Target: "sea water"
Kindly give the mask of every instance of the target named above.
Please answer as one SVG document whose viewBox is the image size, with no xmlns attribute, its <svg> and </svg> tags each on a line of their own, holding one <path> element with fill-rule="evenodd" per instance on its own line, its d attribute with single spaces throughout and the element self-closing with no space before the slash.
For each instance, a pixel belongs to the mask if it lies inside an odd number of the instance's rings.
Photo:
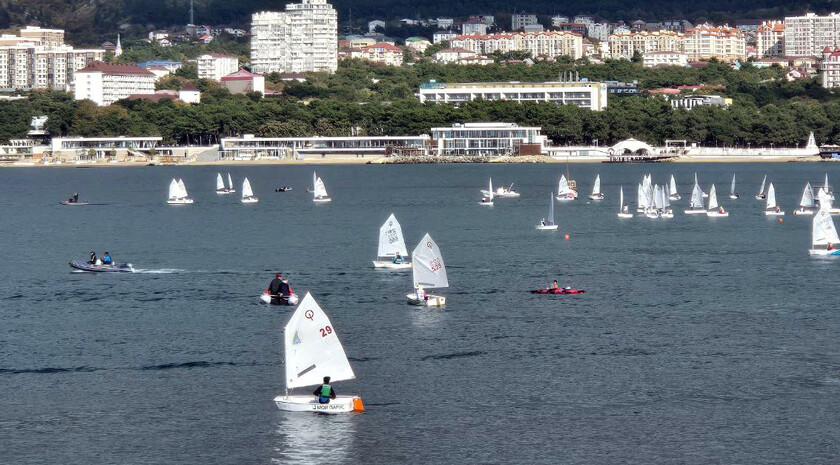
<svg viewBox="0 0 840 465">
<path fill-rule="evenodd" d="M 0 390 L 0 463 L 268 464 L 273 463 L 697 463 L 837 463 L 840 458 L 840 341 L 837 296 L 840 261 L 809 258 L 811 218 L 791 215 L 806 182 L 821 185 L 825 172 L 840 184 L 837 164 L 740 164 L 571 165 L 569 175 L 580 185 L 581 199 L 556 205 L 557 232 L 535 231 L 565 165 L 317 166 L 334 202 L 315 205 L 305 190 L 312 180 L 312 166 L 229 166 L 238 190 L 247 175 L 261 203 L 243 206 L 236 195 L 215 194 L 216 167 L 7 169 L 0 171 Z M 258 298 L 276 271 L 284 271 L 296 293 L 311 292 L 330 317 L 357 374 L 355 381 L 333 383 L 339 394 L 361 394 L 367 412 L 337 417 L 278 411 L 271 399 L 284 391 L 282 329 L 292 309 L 259 304 Z M 412 290 L 410 272 L 373 271 L 379 227 L 391 212 L 401 221 L 409 252 L 427 231 L 441 247 L 449 277 L 446 309 L 408 307 L 404 295 Z M 674 203 L 675 219 L 617 218 L 619 185 L 634 211 L 637 184 L 648 171 L 660 185 L 674 173 L 683 199 Z M 685 215 L 695 171 L 706 193 L 714 182 L 729 219 Z M 91 249 L 135 264 L 135 275 L 73 273 L 67 261 L 86 260 Z M 764 203 L 754 199 L 764 174 L 775 184 L 779 204 L 789 213 L 782 220 L 763 216 Z M 491 175 L 495 186 L 514 183 L 522 198 L 497 200 L 493 209 L 477 205 Z M 196 204 L 172 207 L 164 202 L 171 178 L 183 178 Z M 531 295 L 528 290 L 548 286 L 552 280 L 588 291 L 578 296 Z M 597 202 L 585 199 L 598 173 L 607 199 Z M 74 191 L 92 206 L 60 207 Z M 741 199 L 727 198 L 733 172 Z M 292 192 L 274 193 L 281 184 L 295 187 Z"/>
</svg>

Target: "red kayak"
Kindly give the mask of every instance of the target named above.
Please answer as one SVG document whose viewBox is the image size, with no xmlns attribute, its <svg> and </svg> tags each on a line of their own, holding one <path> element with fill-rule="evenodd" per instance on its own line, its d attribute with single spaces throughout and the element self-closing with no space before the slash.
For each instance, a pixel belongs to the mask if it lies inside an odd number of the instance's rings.
<svg viewBox="0 0 840 465">
<path fill-rule="evenodd" d="M 539 289 L 529 291 L 533 294 L 584 294 L 586 291 L 582 289 L 568 288 L 562 288 L 550 289 L 547 288 L 543 289 Z"/>
</svg>

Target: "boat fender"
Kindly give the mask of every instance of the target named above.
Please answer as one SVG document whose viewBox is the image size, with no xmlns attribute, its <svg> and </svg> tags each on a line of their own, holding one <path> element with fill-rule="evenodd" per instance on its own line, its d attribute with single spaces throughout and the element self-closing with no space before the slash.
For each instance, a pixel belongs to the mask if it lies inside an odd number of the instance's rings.
<svg viewBox="0 0 840 465">
<path fill-rule="evenodd" d="M 353 410 L 354 412 L 358 412 L 360 413 L 365 411 L 365 410 L 364 406 L 360 397 L 355 397 L 353 400 Z"/>
</svg>

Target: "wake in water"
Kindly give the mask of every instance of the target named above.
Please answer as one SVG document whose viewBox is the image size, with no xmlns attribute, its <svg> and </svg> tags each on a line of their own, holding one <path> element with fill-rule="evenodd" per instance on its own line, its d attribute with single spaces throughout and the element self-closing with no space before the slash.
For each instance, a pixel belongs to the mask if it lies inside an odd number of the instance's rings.
<svg viewBox="0 0 840 465">
<path fill-rule="evenodd" d="M 188 270 L 169 268 L 164 268 L 162 269 L 135 269 L 133 273 L 154 274 L 167 274 L 182 273 Z"/>
</svg>

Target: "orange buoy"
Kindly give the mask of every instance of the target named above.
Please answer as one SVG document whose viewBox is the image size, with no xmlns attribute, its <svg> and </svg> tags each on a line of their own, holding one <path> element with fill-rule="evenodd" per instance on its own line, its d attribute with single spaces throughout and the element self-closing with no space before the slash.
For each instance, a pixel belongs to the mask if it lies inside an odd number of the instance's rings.
<svg viewBox="0 0 840 465">
<path fill-rule="evenodd" d="M 778 222 L 781 223 L 783 222 L 783 218 L 779 217 L 781 218 L 778 218 Z"/>
<path fill-rule="evenodd" d="M 360 397 L 354 397 L 353 402 L 353 411 L 358 412 L 364 412 L 365 410 L 362 401 Z"/>
<path fill-rule="evenodd" d="M 564 239 L 568 241 L 570 238 L 570 236 L 567 232 L 564 236 Z"/>
</svg>

